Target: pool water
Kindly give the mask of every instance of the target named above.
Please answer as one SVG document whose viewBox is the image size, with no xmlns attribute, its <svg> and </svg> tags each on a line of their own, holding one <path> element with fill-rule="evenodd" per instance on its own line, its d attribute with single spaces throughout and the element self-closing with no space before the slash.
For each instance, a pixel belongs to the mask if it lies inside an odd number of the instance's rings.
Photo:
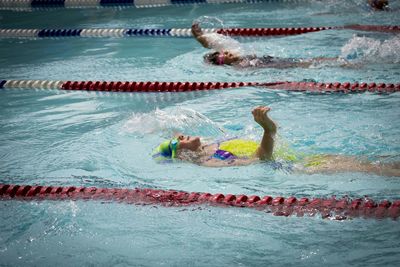
<svg viewBox="0 0 400 267">
<path fill-rule="evenodd" d="M 208 168 L 187 163 L 159 164 L 151 158 L 152 150 L 175 131 L 204 136 L 208 139 L 233 136 L 257 139 L 263 133 L 253 120 L 250 110 L 255 106 L 268 105 L 272 108 L 271 116 L 279 125 L 278 143 L 308 154 L 318 153 L 365 156 L 375 160 L 382 156 L 385 162 L 400 161 L 400 94 L 315 94 L 274 91 L 263 88 L 246 87 L 218 91 L 183 93 L 147 94 L 72 92 L 21 89 L 0 91 L 0 183 L 170 189 L 212 193 L 308 197 L 370 197 L 376 200 L 399 199 L 400 183 L 398 178 L 353 172 L 309 175 L 273 169 L 270 164 L 258 164 L 244 167 Z M 74 201 L 0 201 L 0 265 L 58 265 L 180 266 L 231 265 L 235 266 L 294 265 L 305 266 L 336 265 L 373 266 L 380 265 L 395 266 L 399 264 L 400 233 L 398 221 L 356 218 L 339 222 L 320 217 L 279 217 L 251 209 L 208 207 L 172 208 L 130 205 L 119 203 Z M 205 65 L 201 58 L 207 51 L 191 38 L 120 38 L 0 39 L 0 79 L 172 81 L 293 81 L 312 80 L 324 82 L 399 82 L 400 66 L 400 36 L 385 33 L 332 30 L 288 37 L 240 40 L 245 50 L 261 55 L 302 58 L 319 57 L 352 57 L 350 66 L 342 67 L 338 64 L 301 69 L 253 69 L 247 70 Z M 125 8 L 35 10 L 31 12 L 0 11 L 1 28 L 189 28 L 193 20 L 204 15 L 220 18 L 226 27 L 299 27 L 355 24 L 400 25 L 398 2 L 390 13 L 372 12 L 360 1 L 305 1 L 301 3 L 273 3 L 178 6 L 144 9 Z"/>
</svg>

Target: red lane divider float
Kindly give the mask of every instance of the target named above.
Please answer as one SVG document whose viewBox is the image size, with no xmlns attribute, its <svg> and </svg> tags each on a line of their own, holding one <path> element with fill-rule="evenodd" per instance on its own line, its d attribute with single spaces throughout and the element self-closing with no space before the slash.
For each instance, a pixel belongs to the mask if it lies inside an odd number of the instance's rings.
<svg viewBox="0 0 400 267">
<path fill-rule="evenodd" d="M 371 31 L 380 32 L 395 33 L 399 33 L 400 31 L 400 26 L 382 25 L 360 25 L 356 24 L 354 25 L 348 25 L 341 27 L 337 27 L 338 29 L 342 28 L 343 29 L 349 29 L 363 31 Z"/>
<path fill-rule="evenodd" d="M 333 83 L 327 83 L 305 82 L 280 82 L 282 83 L 269 84 L 265 84 L 264 86 L 273 89 L 278 89 L 292 91 L 298 91 L 321 92 L 330 92 L 353 93 L 371 92 L 384 93 L 391 93 L 400 91 L 400 83 L 396 84 L 386 83 L 357 83 L 359 82 L 351 83 L 347 82 L 341 83 L 337 82 Z M 263 86 L 262 83 L 258 86 Z"/>
<path fill-rule="evenodd" d="M 390 218 L 397 219 L 400 215 L 400 199 L 392 202 L 387 200 L 376 202 L 370 199 L 341 199 L 331 198 L 327 199 L 317 198 L 313 199 L 303 198 L 298 199 L 294 197 L 287 198 L 266 196 L 262 197 L 257 196 L 235 195 L 230 194 L 224 195 L 220 193 L 216 194 L 168 190 L 146 189 L 126 189 L 112 188 L 47 186 L 18 185 L 0 184 L 0 199 L 5 200 L 9 199 L 32 200 L 105 200 L 121 202 L 129 204 L 140 204 L 159 205 L 177 207 L 182 207 L 192 205 L 209 205 L 225 207 L 231 206 L 236 207 L 252 208 L 267 212 L 277 216 L 286 216 L 293 215 L 302 216 L 306 215 L 313 216 L 320 213 L 323 218 L 329 218 L 341 220 L 354 217 L 373 218 L 381 219 L 384 218 Z"/>
<path fill-rule="evenodd" d="M 326 30 L 335 29 L 335 27 L 308 27 L 304 28 L 241 28 L 221 29 L 217 30 L 217 33 L 230 36 L 240 36 L 247 37 L 268 36 L 291 35 L 295 35 Z M 364 25 L 367 26 L 369 25 Z"/>
<path fill-rule="evenodd" d="M 295 35 L 307 33 L 314 32 L 329 30 L 337 30 L 346 29 L 362 31 L 386 32 L 389 33 L 400 33 L 400 26 L 384 25 L 360 25 L 356 24 L 354 25 L 337 26 L 319 27 L 283 28 L 241 28 L 219 29 L 218 28 L 217 33 L 230 36 L 253 37 L 270 36 L 291 35 Z"/>
<path fill-rule="evenodd" d="M 68 81 L 63 83 L 61 89 L 66 90 L 76 90 L 99 91 L 107 91 L 130 92 L 180 92 L 200 90 L 210 90 L 219 89 L 240 87 L 249 86 L 256 86 L 260 83 L 244 82 L 172 82 L 106 82 L 94 81 L 96 82 L 88 81 Z"/>
<path fill-rule="evenodd" d="M 265 87 L 270 89 L 274 89 L 294 91 L 327 92 L 340 92 L 344 93 L 359 92 L 373 92 L 390 93 L 400 91 L 400 84 L 370 83 L 337 83 L 295 82 L 274 82 L 270 83 L 250 82 L 116 82 L 68 81 L 62 84 L 62 89 L 67 90 L 105 91 L 124 92 L 179 92 L 205 90 L 210 90 L 243 87 L 247 86 L 258 87 Z"/>
<path fill-rule="evenodd" d="M 121 81 L 63 81 L 41 80 L 0 80 L 0 88 L 15 89 L 15 88 L 32 89 L 48 89 L 71 90 L 96 91 L 121 92 L 183 92 L 209 90 L 214 90 L 245 87 L 262 87 L 272 89 L 294 91 L 307 91 L 317 93 L 334 92 L 349 93 L 375 92 L 380 93 L 391 93 L 400 91 L 400 83 L 395 84 L 389 83 L 351 83 L 347 82 L 341 83 L 337 82 L 333 83 L 301 82 L 287 82 L 283 81 L 264 83 L 266 82 L 159 82 L 141 81 L 137 82 Z"/>
</svg>

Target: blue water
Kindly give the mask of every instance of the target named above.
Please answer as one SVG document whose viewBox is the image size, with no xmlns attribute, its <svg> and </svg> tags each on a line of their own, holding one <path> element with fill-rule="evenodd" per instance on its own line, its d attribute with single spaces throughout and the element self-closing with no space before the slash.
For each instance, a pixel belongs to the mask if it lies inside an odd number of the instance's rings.
<svg viewBox="0 0 400 267">
<path fill-rule="evenodd" d="M 263 132 L 253 121 L 250 111 L 254 106 L 267 105 L 272 107 L 271 116 L 279 123 L 279 144 L 286 144 L 303 153 L 323 153 L 375 157 L 384 156 L 386 161 L 400 161 L 400 123 L 400 94 L 315 95 L 249 87 L 231 90 L 173 94 L 128 94 L 22 90 L 0 90 L 0 183 L 7 183 L 135 188 L 140 187 L 235 194 L 310 197 L 348 196 L 357 197 L 369 196 L 377 200 L 399 198 L 400 184 L 398 178 L 353 172 L 309 175 L 275 170 L 267 164 L 225 168 L 206 168 L 187 163 L 158 164 L 151 159 L 151 152 L 158 143 L 175 131 L 215 138 L 225 135 L 256 138 Z M 340 222 L 314 217 L 277 217 L 256 210 L 210 207 L 170 208 L 95 202 L 49 201 L 36 202 L 0 201 L 0 266 L 92 265 L 109 266 L 203 266 L 207 265 L 236 266 L 289 266 L 352 265 L 356 266 L 399 265 L 400 234 L 398 221 L 357 218 Z M 202 81 L 271 81 L 290 80 L 399 82 L 400 67 L 399 38 L 391 34 L 341 30 L 286 37 L 255 40 L 240 40 L 248 51 L 282 57 L 343 57 L 356 52 L 357 62 L 346 68 L 335 65 L 301 69 L 275 70 L 271 69 L 243 70 L 207 66 L 202 61 L 202 55 L 208 52 L 192 39 L 156 38 L 142 38 L 0 39 L 0 79 Z M 361 1 L 310 1 L 300 4 L 270 3 L 184 6 L 147 9 L 60 9 L 29 12 L 0 11 L 1 28 L 94 28 L 173 27 L 188 28 L 194 19 L 204 15 L 219 17 L 229 27 L 254 27 L 331 26 L 349 24 L 400 24 L 399 10 L 386 13 L 370 12 Z"/>
</svg>

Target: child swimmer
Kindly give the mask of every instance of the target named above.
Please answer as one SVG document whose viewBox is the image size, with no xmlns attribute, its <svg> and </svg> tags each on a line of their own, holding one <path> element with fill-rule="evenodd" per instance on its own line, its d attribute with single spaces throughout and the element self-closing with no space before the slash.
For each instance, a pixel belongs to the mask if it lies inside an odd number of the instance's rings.
<svg viewBox="0 0 400 267">
<path fill-rule="evenodd" d="M 165 159 L 178 159 L 204 166 L 213 167 L 241 166 L 264 161 L 268 161 L 272 162 L 277 158 L 293 163 L 293 170 L 308 173 L 356 172 L 374 173 L 379 175 L 390 176 L 400 176 L 400 163 L 384 164 L 377 164 L 367 161 L 360 161 L 356 157 L 336 155 L 318 155 L 299 157 L 292 153 L 285 151 L 274 150 L 274 142 L 277 129 L 277 124 L 267 115 L 271 108 L 264 106 L 253 108 L 252 113 L 254 119 L 264 130 L 262 138 L 260 143 L 248 140 L 237 139 L 225 141 L 221 143 L 207 144 L 203 145 L 199 137 L 179 135 L 169 140 L 165 141 L 158 146 L 153 154 L 153 158 L 164 160 Z"/>
<path fill-rule="evenodd" d="M 289 68 L 307 68 L 314 64 L 330 61 L 335 61 L 339 58 L 326 58 L 322 57 L 309 59 L 280 58 L 268 56 L 257 57 L 256 55 L 249 55 L 241 56 L 235 49 L 229 48 L 225 48 L 220 44 L 214 40 L 216 35 L 212 36 L 209 34 L 204 34 L 201 29 L 198 23 L 194 22 L 191 29 L 192 34 L 203 47 L 210 49 L 216 49 L 217 51 L 206 54 L 204 57 L 205 62 L 216 65 L 230 65 L 239 68 L 276 68 L 280 69 Z M 228 38 L 225 35 L 224 38 Z"/>
</svg>

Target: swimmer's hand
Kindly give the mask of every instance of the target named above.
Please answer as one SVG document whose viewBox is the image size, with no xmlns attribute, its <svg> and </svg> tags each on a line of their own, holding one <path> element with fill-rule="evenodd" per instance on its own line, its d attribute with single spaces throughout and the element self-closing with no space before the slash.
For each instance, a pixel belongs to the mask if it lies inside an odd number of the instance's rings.
<svg viewBox="0 0 400 267">
<path fill-rule="evenodd" d="M 203 47 L 211 49 L 211 47 L 206 37 L 204 36 L 202 31 L 198 23 L 196 22 L 195 21 L 192 25 L 191 30 L 192 34 L 196 39 Z"/>
<path fill-rule="evenodd" d="M 271 108 L 266 106 L 260 106 L 253 109 L 252 112 L 254 119 L 263 129 L 271 134 L 275 134 L 277 129 L 277 127 L 274 121 L 269 118 L 267 113 L 271 110 Z"/>
<path fill-rule="evenodd" d="M 199 36 L 203 35 L 203 33 L 199 25 L 200 24 L 196 22 L 195 21 L 192 25 L 191 29 L 192 35 L 196 38 L 201 37 Z"/>
</svg>

